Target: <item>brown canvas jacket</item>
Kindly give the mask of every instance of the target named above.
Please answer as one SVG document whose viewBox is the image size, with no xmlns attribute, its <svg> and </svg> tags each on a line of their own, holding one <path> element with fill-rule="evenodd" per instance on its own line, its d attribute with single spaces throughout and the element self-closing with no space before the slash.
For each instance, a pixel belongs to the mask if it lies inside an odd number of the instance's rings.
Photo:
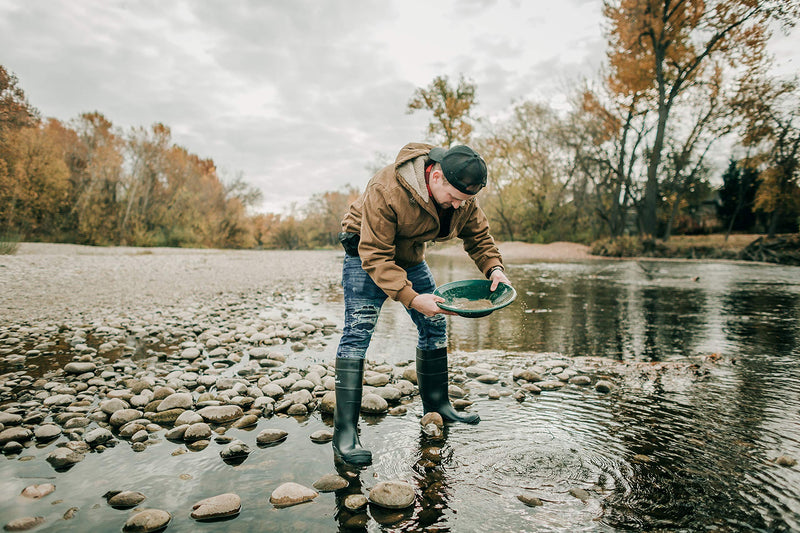
<svg viewBox="0 0 800 533">
<path fill-rule="evenodd" d="M 434 146 L 420 143 L 410 143 L 401 149 L 394 164 L 381 169 L 369 182 L 364 192 L 350 207 L 342 222 L 342 231 L 360 234 L 359 253 L 364 269 L 381 289 L 391 298 L 400 302 L 408 308 L 418 293 L 414 291 L 404 269 L 421 263 L 424 259 L 426 242 L 461 238 L 465 249 L 480 271 L 485 274 L 490 268 L 502 264 L 501 256 L 489 231 L 488 220 L 473 196 L 453 212 L 448 236 L 438 238 L 440 223 L 434 201 L 428 194 L 424 174 L 427 155 Z"/>
</svg>

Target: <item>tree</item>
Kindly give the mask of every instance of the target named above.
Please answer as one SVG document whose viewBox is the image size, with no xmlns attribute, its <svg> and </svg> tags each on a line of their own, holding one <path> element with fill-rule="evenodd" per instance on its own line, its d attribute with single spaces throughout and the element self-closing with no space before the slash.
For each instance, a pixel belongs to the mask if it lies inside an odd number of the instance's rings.
<svg viewBox="0 0 800 533">
<path fill-rule="evenodd" d="M 763 61 L 766 42 L 770 35 L 769 24 L 775 20 L 787 26 L 793 24 L 800 11 L 796 0 L 605 0 L 603 12 L 609 23 L 609 63 L 612 73 L 614 91 L 627 96 L 645 90 L 653 102 L 652 106 L 657 115 L 655 134 L 648 154 L 647 175 L 641 214 L 643 230 L 648 235 L 656 235 L 660 194 L 660 171 L 671 112 L 680 95 L 701 76 L 708 63 L 718 57 L 734 65 L 742 63 L 753 64 Z"/>
<path fill-rule="evenodd" d="M 4 142 L 5 137 L 8 132 L 36 125 L 39 121 L 39 112 L 29 104 L 22 88 L 18 86 L 19 81 L 13 73 L 10 73 L 0 64 L 0 143 Z"/>
<path fill-rule="evenodd" d="M 592 184 L 591 194 L 594 199 L 594 211 L 605 224 L 611 237 L 616 238 L 623 234 L 628 224 L 628 210 L 631 205 L 638 205 L 640 196 L 637 177 L 641 169 L 640 147 L 649 132 L 647 107 L 641 105 L 643 94 L 615 95 L 609 88 L 608 77 L 596 90 L 587 86 L 578 93 L 571 112 L 568 142 L 574 154 L 577 171 L 583 174 Z"/>
<path fill-rule="evenodd" d="M 751 231 L 756 221 L 753 210 L 755 195 L 757 188 L 757 172 L 750 167 L 738 164 L 737 161 L 731 160 L 726 171 L 722 175 L 723 183 L 719 190 L 720 198 L 719 215 L 726 228 L 725 240 L 732 231 Z"/>
<path fill-rule="evenodd" d="M 796 227 L 796 218 L 800 210 L 800 188 L 797 183 L 800 175 L 800 89 L 797 79 L 787 80 L 776 79 L 758 71 L 751 71 L 743 79 L 733 105 L 741 114 L 742 137 L 740 142 L 752 152 L 744 161 L 745 165 L 757 171 L 759 183 L 754 203 L 757 210 L 769 214 L 768 235 L 774 236 L 784 215 L 791 215 L 790 227 Z"/>
<path fill-rule="evenodd" d="M 447 76 L 437 76 L 427 88 L 417 88 L 408 104 L 407 110 L 409 114 L 419 110 L 426 110 L 432 113 L 433 117 L 428 126 L 428 134 L 433 141 L 449 147 L 456 143 L 469 144 L 473 128 L 470 114 L 476 102 L 476 85 L 466 80 L 462 74 L 456 87 L 451 86 Z"/>
</svg>

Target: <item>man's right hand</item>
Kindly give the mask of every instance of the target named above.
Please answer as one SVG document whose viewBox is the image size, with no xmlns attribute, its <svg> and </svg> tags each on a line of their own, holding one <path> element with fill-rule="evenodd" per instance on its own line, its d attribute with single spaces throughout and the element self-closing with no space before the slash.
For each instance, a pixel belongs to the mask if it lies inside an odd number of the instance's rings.
<svg viewBox="0 0 800 533">
<path fill-rule="evenodd" d="M 433 294 L 428 293 L 424 294 L 419 294 L 410 302 L 410 308 L 414 309 L 426 316 L 432 316 L 439 314 L 455 315 L 456 313 L 442 309 L 438 306 L 436 302 L 444 302 L 446 299 Z"/>
</svg>

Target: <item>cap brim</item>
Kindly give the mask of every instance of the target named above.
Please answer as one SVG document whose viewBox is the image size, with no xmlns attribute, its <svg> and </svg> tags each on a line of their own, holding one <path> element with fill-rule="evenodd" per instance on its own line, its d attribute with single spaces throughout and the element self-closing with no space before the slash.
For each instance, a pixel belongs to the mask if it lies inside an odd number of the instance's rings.
<svg viewBox="0 0 800 533">
<path fill-rule="evenodd" d="M 429 159 L 437 162 L 441 162 L 444 156 L 448 151 L 443 148 L 439 147 L 435 147 L 431 149 L 428 155 Z"/>
</svg>

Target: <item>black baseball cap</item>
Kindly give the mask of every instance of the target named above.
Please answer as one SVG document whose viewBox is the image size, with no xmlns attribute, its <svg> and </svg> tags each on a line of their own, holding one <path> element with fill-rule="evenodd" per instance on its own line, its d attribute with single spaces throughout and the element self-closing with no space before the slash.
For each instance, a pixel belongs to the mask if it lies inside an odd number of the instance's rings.
<svg viewBox="0 0 800 533">
<path fill-rule="evenodd" d="M 458 145 L 446 150 L 440 147 L 431 148 L 428 158 L 434 161 L 440 163 L 446 180 L 454 187 L 464 194 L 473 195 L 478 193 L 487 183 L 487 166 L 482 157 L 470 147 L 463 145 Z"/>
</svg>

